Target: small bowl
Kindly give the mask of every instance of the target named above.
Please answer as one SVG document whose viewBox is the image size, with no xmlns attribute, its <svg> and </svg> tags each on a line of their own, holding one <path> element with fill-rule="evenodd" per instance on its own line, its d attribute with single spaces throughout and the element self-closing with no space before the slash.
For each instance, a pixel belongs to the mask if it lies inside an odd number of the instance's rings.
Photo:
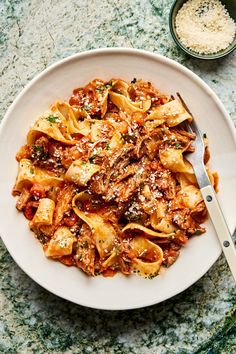
<svg viewBox="0 0 236 354">
<path fill-rule="evenodd" d="M 200 59 L 209 60 L 222 58 L 232 52 L 236 47 L 236 34 L 232 43 L 225 49 L 213 54 L 200 54 L 188 48 L 180 41 L 176 31 L 175 23 L 175 19 L 177 14 L 179 10 L 182 6 L 187 0 L 176 0 L 173 4 L 170 11 L 169 18 L 169 23 L 170 31 L 174 40 L 178 47 L 182 49 L 185 53 L 193 57 Z M 236 22 L 236 0 L 221 0 L 222 4 L 225 5 L 225 6 L 228 11 L 231 18 Z"/>
</svg>

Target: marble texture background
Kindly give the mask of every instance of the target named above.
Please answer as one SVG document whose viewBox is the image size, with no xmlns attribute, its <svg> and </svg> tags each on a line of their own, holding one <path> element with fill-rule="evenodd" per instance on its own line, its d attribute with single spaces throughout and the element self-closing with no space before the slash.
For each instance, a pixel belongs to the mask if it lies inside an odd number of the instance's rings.
<svg viewBox="0 0 236 354">
<path fill-rule="evenodd" d="M 163 303 L 144 309 L 122 312 L 111 312 L 99 311 L 83 308 L 56 297 L 36 284 L 22 272 L 14 262 L 2 243 L 0 244 L 0 353 L 75 353 L 160 354 L 185 353 L 232 354 L 236 352 L 236 293 L 234 283 L 223 257 L 221 257 L 205 276 L 185 292 Z M 168 21 L 171 0 L 80 0 L 0 0 L 0 70 L 1 74 L 0 95 L 0 119 L 20 91 L 33 77 L 51 64 L 69 55 L 89 49 L 118 46 L 139 48 L 165 55 L 181 63 L 199 75 L 218 95 L 228 110 L 234 122 L 236 122 L 235 84 L 236 80 L 236 51 L 226 58 L 208 63 L 189 58 L 176 47 L 169 34 Z"/>
</svg>

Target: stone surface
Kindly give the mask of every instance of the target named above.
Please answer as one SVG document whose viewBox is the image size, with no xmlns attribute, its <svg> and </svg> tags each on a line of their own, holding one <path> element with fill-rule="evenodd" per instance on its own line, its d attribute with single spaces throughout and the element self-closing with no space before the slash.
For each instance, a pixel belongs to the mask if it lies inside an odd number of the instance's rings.
<svg viewBox="0 0 236 354">
<path fill-rule="evenodd" d="M 221 257 L 206 275 L 193 286 L 178 296 L 155 306 L 139 310 L 122 312 L 111 312 L 99 311 L 83 308 L 56 297 L 40 287 L 24 274 L 14 262 L 2 243 L 0 243 L 0 289 L 0 353 L 7 353 L 119 353 L 152 354 L 187 353 L 232 354 L 236 352 L 236 295 L 234 283 L 223 257 Z M 208 63 L 189 58 L 176 47 L 169 33 L 168 22 L 169 9 L 173 1 L 169 0 L 76 0 L 30 0 L 1 0 L 0 5 L 0 70 L 1 74 L 0 97 L 0 117 L 2 118 L 7 108 L 24 86 L 38 73 L 51 64 L 69 55 L 89 49 L 115 46 L 139 48 L 162 54 L 181 63 L 199 75 L 218 94 L 236 124 L 235 84 L 236 80 L 236 53 L 217 61 Z"/>
</svg>

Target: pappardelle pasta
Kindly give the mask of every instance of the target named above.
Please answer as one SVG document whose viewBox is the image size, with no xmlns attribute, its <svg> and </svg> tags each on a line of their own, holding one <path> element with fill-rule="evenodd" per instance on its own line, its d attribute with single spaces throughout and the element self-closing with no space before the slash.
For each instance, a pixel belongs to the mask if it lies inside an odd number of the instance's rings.
<svg viewBox="0 0 236 354">
<path fill-rule="evenodd" d="M 161 93 L 149 82 L 134 79 L 131 83 L 118 79 L 113 79 L 106 82 L 96 78 L 85 86 L 74 90 L 69 102 L 59 101 L 37 119 L 27 136 L 27 144 L 21 147 L 16 156 L 20 166 L 12 194 L 18 196 L 16 207 L 29 221 L 30 228 L 41 243 L 46 256 L 59 261 L 68 266 L 75 266 L 92 276 L 97 275 L 112 276 L 118 272 L 125 274 L 137 273 L 142 276 L 151 278 L 157 275 L 162 265 L 168 267 L 176 261 L 181 249 L 192 235 L 200 235 L 206 231 L 201 225 L 207 219 L 207 211 L 195 178 L 192 166 L 184 157 L 186 152 L 193 152 L 192 142 L 196 137 L 185 130 L 184 122 L 193 119 L 178 99 Z M 206 167 L 212 184 L 217 190 L 218 176 Z M 208 141 L 205 136 L 205 165 L 209 159 Z"/>
</svg>

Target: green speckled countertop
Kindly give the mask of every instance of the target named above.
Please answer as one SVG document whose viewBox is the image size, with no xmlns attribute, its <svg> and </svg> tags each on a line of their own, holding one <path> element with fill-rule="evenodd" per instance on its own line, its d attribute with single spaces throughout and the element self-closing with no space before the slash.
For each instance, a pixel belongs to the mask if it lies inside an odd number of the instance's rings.
<svg viewBox="0 0 236 354">
<path fill-rule="evenodd" d="M 115 353 L 156 354 L 189 353 L 230 354 L 236 353 L 236 289 L 225 261 L 222 256 L 206 275 L 193 286 L 181 294 L 158 305 L 143 309 L 123 312 L 105 312 L 83 308 L 63 300 L 47 292 L 25 275 L 14 262 L 2 243 L 0 243 L 0 289 L 0 353 Z M 218 94 L 236 123 L 235 85 L 236 79 L 236 52 L 226 58 L 216 62 L 203 62 L 189 58 L 177 49 L 169 34 L 168 23 L 168 14 L 173 0 L 45 0 L 0 0 L 0 70 L 1 74 L 0 97 L 1 101 L 0 114 L 1 119 L 10 104 L 23 87 L 37 74 L 52 63 L 75 53 L 94 48 L 118 46 L 139 48 L 165 55 L 183 64 L 199 75 Z"/>
</svg>

